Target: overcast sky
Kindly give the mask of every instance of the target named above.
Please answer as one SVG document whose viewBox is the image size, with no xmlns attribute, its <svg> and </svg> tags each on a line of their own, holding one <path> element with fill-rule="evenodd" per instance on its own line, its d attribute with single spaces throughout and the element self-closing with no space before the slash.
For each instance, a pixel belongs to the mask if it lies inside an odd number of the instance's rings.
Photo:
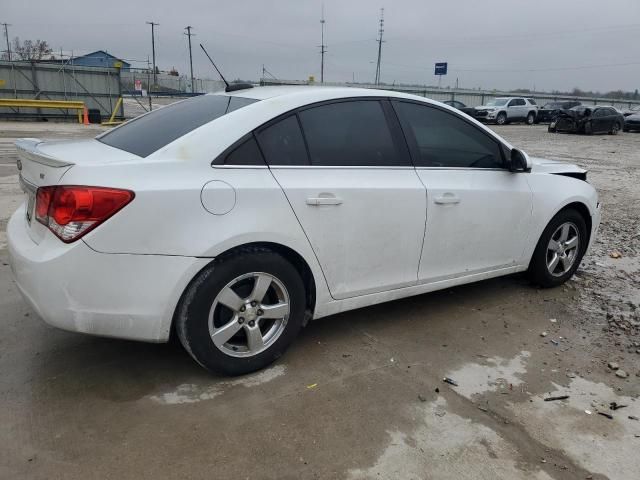
<svg viewBox="0 0 640 480">
<path fill-rule="evenodd" d="M 208 0 L 112 0 L 108 1 L 82 0 L 1 0 L 0 21 L 10 23 L 9 37 L 45 39 L 56 49 L 85 53 L 101 48 L 140 67 L 151 52 L 150 27 L 144 22 L 152 20 L 160 24 L 156 29 L 157 64 L 162 71 L 173 67 L 188 75 L 188 48 L 183 26 L 194 26 L 194 67 L 196 76 L 215 77 L 197 44 L 202 41 L 227 76 L 233 78 L 258 79 L 263 65 L 278 78 L 305 79 L 310 75 L 320 76 L 320 12 L 324 2 L 326 55 L 325 60 L 325 80 L 372 82 L 375 74 L 376 44 L 380 7 L 385 7 L 385 18 L 381 76 L 384 82 L 438 84 L 433 72 L 434 61 L 448 61 L 449 73 L 441 85 L 454 85 L 457 77 L 461 87 L 492 89 L 526 88 L 567 90 L 577 87 L 587 90 L 640 89 L 640 0 L 397 0 L 393 1 L 347 0 L 230 0 L 225 2 Z"/>
</svg>

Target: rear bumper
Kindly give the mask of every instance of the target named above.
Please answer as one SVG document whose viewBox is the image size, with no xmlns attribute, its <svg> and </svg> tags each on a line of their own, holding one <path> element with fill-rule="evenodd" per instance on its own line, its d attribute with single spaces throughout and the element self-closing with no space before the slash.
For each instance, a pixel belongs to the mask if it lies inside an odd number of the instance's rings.
<svg viewBox="0 0 640 480">
<path fill-rule="evenodd" d="M 27 302 L 46 323 L 65 330 L 110 337 L 155 342 L 167 341 L 175 308 L 182 293 L 190 281 L 210 260 L 190 257 L 149 255 L 111 254 L 98 253 L 90 248 L 82 241 L 65 244 L 52 235 L 47 235 L 40 244 L 34 243 L 28 235 L 23 206 L 11 217 L 7 229 L 8 245 L 10 264 L 18 287 Z"/>
</svg>

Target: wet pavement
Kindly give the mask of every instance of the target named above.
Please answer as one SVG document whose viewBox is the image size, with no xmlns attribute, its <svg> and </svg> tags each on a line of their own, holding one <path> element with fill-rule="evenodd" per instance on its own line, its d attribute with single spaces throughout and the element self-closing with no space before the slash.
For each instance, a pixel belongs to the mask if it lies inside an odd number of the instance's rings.
<svg viewBox="0 0 640 480">
<path fill-rule="evenodd" d="M 310 324 L 282 359 L 266 370 L 240 378 L 218 378 L 205 373 L 177 344 L 155 345 L 90 337 L 56 330 L 42 323 L 22 300 L 12 280 L 2 236 L 0 242 L 0 478 L 67 479 L 104 478 L 401 479 L 636 479 L 640 470 L 640 421 L 628 417 L 640 418 L 640 362 L 638 328 L 640 189 L 640 134 L 585 137 L 547 134 L 545 127 L 509 126 L 496 129 L 507 139 L 532 154 L 567 160 L 573 152 L 577 162 L 587 167 L 605 205 L 601 238 L 580 271 L 564 288 L 536 290 L 520 275 L 478 283 L 333 316 Z M 0 230 L 4 231 L 8 214 L 20 200 L 10 143 L 11 136 L 52 137 L 96 134 L 75 125 L 5 124 L 0 139 Z M 629 376 L 621 379 L 606 364 L 614 360 Z M 549 397 L 566 395 L 567 400 L 545 401 Z M 615 250 L 622 254 L 619 260 L 609 256 Z M 452 377 L 457 387 L 442 381 Z M 626 407 L 611 410 L 612 402 Z"/>
</svg>

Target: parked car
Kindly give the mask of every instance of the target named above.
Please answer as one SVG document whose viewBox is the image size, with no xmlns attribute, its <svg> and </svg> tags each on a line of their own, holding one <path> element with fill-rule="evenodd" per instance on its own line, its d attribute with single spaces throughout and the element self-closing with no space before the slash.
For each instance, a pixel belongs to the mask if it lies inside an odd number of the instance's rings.
<svg viewBox="0 0 640 480">
<path fill-rule="evenodd" d="M 623 130 L 626 132 L 633 131 L 640 131 L 640 113 L 636 113 L 625 117 L 624 122 Z"/>
<path fill-rule="evenodd" d="M 553 121 L 549 124 L 548 131 L 553 132 L 582 133 L 588 134 L 599 133 L 608 133 L 616 136 L 623 127 L 624 123 L 624 116 L 613 107 L 601 106 L 586 106 L 582 105 L 566 110 L 561 110 Z"/>
<path fill-rule="evenodd" d="M 256 88 L 196 97 L 152 111 L 92 139 L 47 142 L 36 139 L 18 140 L 19 178 L 26 197 L 7 225 L 10 262 L 19 290 L 38 315 L 49 324 L 72 331 L 151 342 L 167 342 L 173 331 L 191 356 L 208 370 L 236 375 L 258 370 L 280 357 L 309 319 L 525 270 L 535 283 L 545 287 L 559 286 L 572 276 L 594 238 L 601 218 L 597 191 L 586 180 L 586 171 L 570 163 L 533 159 L 475 120 L 441 103 L 399 92 L 349 88 L 291 87 Z"/>
<path fill-rule="evenodd" d="M 479 120 L 489 122 L 494 122 L 499 125 L 501 125 L 512 122 L 523 121 L 530 125 L 534 123 L 536 118 L 538 108 L 534 100 L 521 97 L 502 97 L 490 100 L 486 104 L 475 109 L 475 117 Z"/>
<path fill-rule="evenodd" d="M 557 102 L 552 102 L 546 103 L 543 107 L 538 110 L 535 121 L 536 124 L 541 123 L 550 123 L 560 110 L 567 110 L 576 106 L 580 106 L 582 102 L 576 101 L 559 101 Z"/>
<path fill-rule="evenodd" d="M 450 100 L 443 102 L 443 103 L 463 112 L 464 113 L 473 117 L 475 114 L 475 108 L 471 107 L 468 107 L 463 103 L 459 101 L 455 100 Z"/>
<path fill-rule="evenodd" d="M 628 116 L 640 113 L 640 105 L 634 105 L 630 107 L 622 110 L 622 113 L 625 117 Z"/>
</svg>

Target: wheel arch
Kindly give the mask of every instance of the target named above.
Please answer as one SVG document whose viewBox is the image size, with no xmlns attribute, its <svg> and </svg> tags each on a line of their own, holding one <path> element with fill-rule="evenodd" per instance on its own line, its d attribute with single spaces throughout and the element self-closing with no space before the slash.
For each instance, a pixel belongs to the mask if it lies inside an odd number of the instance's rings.
<svg viewBox="0 0 640 480">
<path fill-rule="evenodd" d="M 175 336 L 176 318 L 180 311 L 186 294 L 194 283 L 198 281 L 201 273 L 212 265 L 214 265 L 233 255 L 246 251 L 266 250 L 277 253 L 292 264 L 301 276 L 304 286 L 306 294 L 306 312 L 305 325 L 312 317 L 315 310 L 317 295 L 316 280 L 312 270 L 308 263 L 303 256 L 290 247 L 284 245 L 279 243 L 264 241 L 258 241 L 234 246 L 220 253 L 197 272 L 185 287 L 174 309 L 174 313 L 171 321 L 170 334 L 171 338 Z"/>
<path fill-rule="evenodd" d="M 593 222 L 591 213 L 588 207 L 585 203 L 578 201 L 574 201 L 564 206 L 554 214 L 552 218 L 556 216 L 560 212 L 570 209 L 576 210 L 583 218 L 585 222 L 587 229 L 587 240 L 585 243 L 584 248 L 586 249 L 589 244 L 591 239 Z"/>
</svg>

